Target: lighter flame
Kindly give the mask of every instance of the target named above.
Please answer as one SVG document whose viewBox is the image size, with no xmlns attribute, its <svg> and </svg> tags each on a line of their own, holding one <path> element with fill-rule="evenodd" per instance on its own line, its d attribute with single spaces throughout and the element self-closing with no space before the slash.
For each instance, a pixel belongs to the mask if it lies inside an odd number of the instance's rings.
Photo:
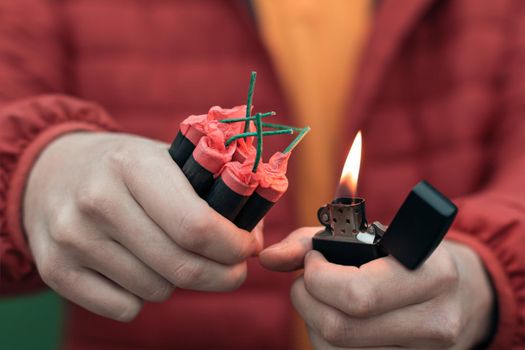
<svg viewBox="0 0 525 350">
<path fill-rule="evenodd" d="M 340 182 L 340 186 L 343 185 L 350 189 L 353 198 L 356 194 L 359 174 L 361 158 L 362 146 L 362 138 L 361 131 L 359 131 L 356 136 L 349 152 L 342 171 Z"/>
</svg>

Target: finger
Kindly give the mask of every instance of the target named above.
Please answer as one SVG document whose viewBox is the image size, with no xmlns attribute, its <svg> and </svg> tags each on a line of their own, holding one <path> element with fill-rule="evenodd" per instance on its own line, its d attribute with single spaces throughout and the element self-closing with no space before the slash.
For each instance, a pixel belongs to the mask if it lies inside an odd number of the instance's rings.
<svg viewBox="0 0 525 350">
<path fill-rule="evenodd" d="M 377 316 L 368 318 L 353 318 L 334 308 L 321 302 L 309 293 L 305 286 L 303 278 L 299 278 L 292 287 L 291 297 L 294 307 L 309 327 L 313 328 L 317 334 L 328 343 L 334 346 L 355 348 L 356 347 L 408 347 L 423 348 L 449 346 L 455 343 L 457 336 L 455 329 L 457 322 L 456 316 L 458 308 L 446 303 L 444 298 L 433 303 L 418 304 Z"/>
<path fill-rule="evenodd" d="M 293 232 L 283 240 L 263 250 L 259 255 L 261 264 L 267 269 L 275 271 L 291 271 L 302 268 L 306 253 L 312 249 L 312 236 L 321 229 L 313 227 L 304 227 Z"/>
<path fill-rule="evenodd" d="M 349 348 L 345 348 L 334 346 L 325 341 L 322 337 L 315 332 L 312 328 L 308 327 L 308 332 L 312 347 L 317 350 L 317 349 L 322 350 L 344 350 L 348 349 L 357 350 L 399 350 L 401 347 L 390 347 L 356 348 L 355 347 Z"/>
<path fill-rule="evenodd" d="M 230 265 L 224 265 L 183 249 L 170 239 L 164 231 L 150 219 L 138 204 L 130 199 L 120 201 L 122 205 L 118 206 L 110 217 L 111 221 L 106 229 L 110 236 L 126 248 L 149 267 L 177 287 L 188 289 L 204 291 L 228 291 L 238 288 L 246 276 L 246 263 L 241 263 Z"/>
<path fill-rule="evenodd" d="M 180 170 L 170 157 L 164 146 L 159 146 L 158 158 L 150 155 L 142 157 L 134 155 L 119 154 L 115 155 L 118 170 L 123 178 L 128 189 L 133 197 L 150 217 L 180 246 L 190 251 L 222 263 L 229 264 L 239 263 L 256 252 L 258 246 L 255 236 L 240 229 L 209 207 L 206 202 L 199 198 Z M 130 165 L 129 159 L 133 160 Z"/>
<path fill-rule="evenodd" d="M 90 244 L 87 250 L 89 252 L 82 257 L 82 261 L 86 267 L 96 271 L 142 299 L 149 301 L 165 301 L 170 297 L 174 289 L 173 285 L 164 278 L 147 266 L 129 251 L 117 242 L 109 240 L 100 240 Z"/>
<path fill-rule="evenodd" d="M 319 252 L 313 251 L 308 253 L 305 259 L 305 281 L 307 290 L 317 299 L 340 310 L 353 317 L 367 317 L 383 313 L 406 306 L 423 302 L 436 296 L 450 288 L 457 273 L 453 264 L 445 261 L 448 258 L 438 253 L 434 259 L 429 259 L 426 264 L 416 271 L 409 271 L 391 257 L 382 258 L 370 262 L 358 268 L 351 266 L 343 266 L 329 263 Z"/>
<path fill-rule="evenodd" d="M 133 320 L 139 312 L 142 306 L 141 300 L 136 296 L 117 285 L 95 272 L 86 268 L 72 268 L 68 270 L 55 271 L 52 278 L 45 281 L 49 286 L 62 296 L 96 314 L 116 320 L 127 322 Z"/>
<path fill-rule="evenodd" d="M 343 348 L 334 346 L 325 341 L 320 335 L 318 335 L 314 329 L 310 327 L 307 327 L 307 330 L 311 345 L 315 350 L 319 349 L 320 350 L 346 350 Z"/>
</svg>

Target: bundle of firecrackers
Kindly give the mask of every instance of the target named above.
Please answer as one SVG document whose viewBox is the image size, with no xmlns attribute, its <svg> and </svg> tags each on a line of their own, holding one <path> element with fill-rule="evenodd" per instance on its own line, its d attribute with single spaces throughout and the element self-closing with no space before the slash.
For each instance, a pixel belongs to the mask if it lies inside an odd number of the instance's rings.
<svg viewBox="0 0 525 350">
<path fill-rule="evenodd" d="M 286 176 L 288 162 L 291 152 L 308 132 L 310 127 L 299 128 L 291 126 L 265 122 L 268 117 L 275 116 L 275 112 L 257 113 L 252 115 L 252 101 L 256 77 L 256 73 L 252 71 L 248 93 L 247 104 L 229 109 L 213 106 L 207 114 L 190 116 L 181 123 L 178 133 L 169 150 L 169 154 L 181 169 L 197 194 L 207 202 L 212 208 L 244 230 L 252 231 L 259 222 L 288 189 L 288 180 Z M 266 163 L 263 158 L 263 143 L 265 137 L 283 135 L 297 135 L 285 149 L 272 155 Z"/>
</svg>

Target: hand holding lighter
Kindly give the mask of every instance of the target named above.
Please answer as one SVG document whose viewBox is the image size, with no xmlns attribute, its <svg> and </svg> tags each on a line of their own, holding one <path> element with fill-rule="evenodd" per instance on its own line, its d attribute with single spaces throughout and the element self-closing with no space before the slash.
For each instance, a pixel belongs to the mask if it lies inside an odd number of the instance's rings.
<svg viewBox="0 0 525 350">
<path fill-rule="evenodd" d="M 313 248 L 321 252 L 328 261 L 336 264 L 358 266 L 390 254 L 408 269 L 416 269 L 429 257 L 442 240 L 452 223 L 457 213 L 457 207 L 447 198 L 425 181 L 421 181 L 412 190 L 395 216 L 391 224 L 387 228 L 378 222 L 368 224 L 365 214 L 365 200 L 361 198 L 339 198 L 320 208 L 318 212 L 318 219 L 325 228 L 313 237 Z"/>
</svg>

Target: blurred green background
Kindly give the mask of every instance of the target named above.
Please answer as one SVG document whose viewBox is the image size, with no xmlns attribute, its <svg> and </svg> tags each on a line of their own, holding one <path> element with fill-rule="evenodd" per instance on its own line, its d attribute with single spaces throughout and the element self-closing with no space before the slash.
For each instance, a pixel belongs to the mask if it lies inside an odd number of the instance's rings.
<svg viewBox="0 0 525 350">
<path fill-rule="evenodd" d="M 61 338 L 63 302 L 54 292 L 47 291 L 41 293 L 28 296 L 12 298 L 0 298 L 0 349 L 5 350 L 54 350 L 59 348 Z"/>
</svg>

